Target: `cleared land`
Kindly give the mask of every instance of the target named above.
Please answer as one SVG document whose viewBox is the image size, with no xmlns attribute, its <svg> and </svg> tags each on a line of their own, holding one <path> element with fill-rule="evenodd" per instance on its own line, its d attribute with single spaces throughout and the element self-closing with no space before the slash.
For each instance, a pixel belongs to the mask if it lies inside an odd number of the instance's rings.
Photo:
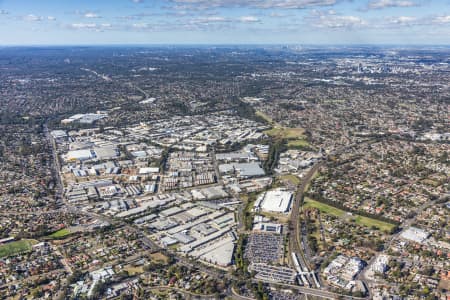
<svg viewBox="0 0 450 300">
<path fill-rule="evenodd" d="M 369 227 L 375 227 L 380 230 L 389 232 L 391 230 L 395 227 L 395 225 L 385 222 L 367 217 L 358 215 L 353 215 L 349 220 L 354 222 L 359 225 Z M 342 210 L 326 204 L 308 198 L 305 199 L 304 207 L 313 207 L 318 209 L 322 212 L 331 215 L 341 218 L 344 218 L 347 213 L 346 211 Z"/>
<path fill-rule="evenodd" d="M 285 175 L 278 177 L 282 180 L 287 180 L 291 182 L 292 184 L 296 185 L 300 184 L 300 180 L 297 176 L 290 174 L 286 175 Z"/>
<path fill-rule="evenodd" d="M 62 229 L 55 232 L 48 236 L 51 238 L 57 239 L 59 238 L 63 238 L 71 234 L 71 231 L 69 229 L 65 228 Z"/>
<path fill-rule="evenodd" d="M 313 200 L 309 198 L 306 198 L 303 206 L 306 208 L 310 207 L 311 208 L 316 208 L 320 210 L 321 212 L 338 217 L 340 218 L 345 216 L 346 212 L 342 210 L 326 204 Z"/>
<path fill-rule="evenodd" d="M 266 114 L 260 111 L 256 111 L 256 113 L 255 114 L 260 117 L 264 119 L 267 122 L 273 125 L 274 123 L 274 121 Z"/>
<path fill-rule="evenodd" d="M 0 245 L 0 258 L 15 255 L 22 253 L 25 253 L 31 251 L 32 247 L 31 248 L 32 244 L 31 241 L 27 240 L 19 240 L 21 241 L 16 241 L 12 242 L 2 245 Z"/>
<path fill-rule="evenodd" d="M 264 131 L 264 133 L 275 139 L 284 139 L 288 141 L 287 145 L 289 149 L 290 148 L 297 148 L 301 149 L 310 147 L 310 145 L 306 139 L 306 136 L 304 135 L 305 131 L 303 128 L 291 128 L 282 126 L 274 121 L 272 118 L 263 112 L 257 110 L 256 114 L 268 122 L 273 128 L 269 130 Z"/>
<path fill-rule="evenodd" d="M 300 149 L 309 147 L 311 145 L 305 140 L 296 140 L 292 141 L 288 141 L 288 148 L 296 148 Z"/>
<path fill-rule="evenodd" d="M 282 127 L 277 125 L 273 128 L 269 130 L 264 131 L 264 133 L 275 139 L 282 139 L 287 140 L 287 144 L 288 148 L 305 148 L 310 147 L 310 143 L 306 140 L 306 136 L 304 135 L 305 131 L 303 128 L 294 128 Z"/>
<path fill-rule="evenodd" d="M 275 126 L 274 128 L 265 131 L 266 134 L 273 137 L 277 137 L 282 139 L 293 140 L 297 140 L 301 139 L 302 141 L 305 137 L 304 134 L 305 130 L 302 128 L 289 128 L 285 127 Z"/>
<path fill-rule="evenodd" d="M 124 266 L 124 270 L 127 271 L 130 276 L 138 275 L 144 273 L 144 271 L 143 267 Z"/>
</svg>

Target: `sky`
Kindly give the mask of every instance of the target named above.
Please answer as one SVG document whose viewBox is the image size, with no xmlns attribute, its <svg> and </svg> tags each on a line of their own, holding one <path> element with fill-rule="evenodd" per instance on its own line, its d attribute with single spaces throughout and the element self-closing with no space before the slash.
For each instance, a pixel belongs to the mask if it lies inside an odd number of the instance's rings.
<svg viewBox="0 0 450 300">
<path fill-rule="evenodd" d="M 298 44 L 378 44 L 413 45 L 429 44 L 450 45 L 450 0 L 0 0 L 0 45 L 95 45 L 118 44 Z"/>
</svg>

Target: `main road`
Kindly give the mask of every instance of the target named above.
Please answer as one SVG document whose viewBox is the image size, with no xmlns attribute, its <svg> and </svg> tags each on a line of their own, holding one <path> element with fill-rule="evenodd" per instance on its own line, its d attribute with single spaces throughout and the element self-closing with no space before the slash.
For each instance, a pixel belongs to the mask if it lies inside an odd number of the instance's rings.
<svg viewBox="0 0 450 300">
<path fill-rule="evenodd" d="M 301 180 L 296 193 L 294 202 L 292 208 L 290 220 L 290 226 L 292 230 L 289 246 L 290 253 L 303 253 L 301 245 L 302 243 L 302 235 L 300 223 L 300 206 L 302 202 L 305 192 L 308 186 L 316 173 L 323 164 L 323 161 L 315 164 Z M 299 259 L 302 259 L 300 254 Z"/>
</svg>

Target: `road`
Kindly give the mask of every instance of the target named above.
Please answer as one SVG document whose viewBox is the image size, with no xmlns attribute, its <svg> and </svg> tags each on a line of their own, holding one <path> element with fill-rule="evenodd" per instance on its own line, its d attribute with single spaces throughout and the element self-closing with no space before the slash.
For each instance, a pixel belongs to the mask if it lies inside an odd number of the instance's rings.
<svg viewBox="0 0 450 300">
<path fill-rule="evenodd" d="M 278 286 L 280 286 L 284 288 L 294 289 L 302 293 L 307 295 L 321 297 L 327 299 L 335 299 L 360 300 L 364 299 L 366 300 L 368 298 L 362 298 L 344 295 L 318 289 L 313 288 L 309 288 L 296 285 L 287 284 L 281 283 L 275 283 Z M 267 283 L 272 283 L 274 282 L 262 280 L 254 280 L 254 282 L 258 282 L 259 281 Z"/>
<path fill-rule="evenodd" d="M 304 253 L 302 245 L 302 236 L 304 236 L 300 224 L 300 220 L 299 216 L 300 212 L 300 206 L 302 202 L 306 189 L 310 183 L 313 177 L 319 169 L 323 164 L 323 162 L 319 162 L 313 166 L 303 178 L 302 178 L 297 190 L 291 213 L 290 222 L 290 226 L 292 230 L 291 237 L 289 241 L 289 247 L 290 253 L 298 253 L 299 259 L 303 259 L 301 254 Z"/>
</svg>

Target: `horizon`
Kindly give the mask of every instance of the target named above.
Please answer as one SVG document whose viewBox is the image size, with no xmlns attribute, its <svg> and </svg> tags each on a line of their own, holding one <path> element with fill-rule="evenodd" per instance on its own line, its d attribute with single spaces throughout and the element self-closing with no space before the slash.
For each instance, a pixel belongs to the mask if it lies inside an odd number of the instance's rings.
<svg viewBox="0 0 450 300">
<path fill-rule="evenodd" d="M 156 43 L 152 44 L 148 43 L 138 43 L 122 44 L 118 43 L 116 44 L 112 43 L 108 44 L 104 44 L 0 44 L 0 48 L 32 48 L 55 47 L 78 47 L 97 48 L 104 47 L 146 47 L 150 48 L 155 47 L 266 47 L 296 47 L 311 48 L 315 47 L 320 48 L 333 48 L 362 47 L 395 48 L 393 47 L 414 48 L 434 47 L 445 48 L 450 48 L 450 44 L 425 44 L 427 43 L 419 44 L 371 44 L 370 43 L 364 44 L 300 44 L 278 43 L 256 43 L 252 44 L 238 43 L 193 43 L 195 44 L 187 43 L 174 43 L 170 44 L 162 43 Z"/>
</svg>

